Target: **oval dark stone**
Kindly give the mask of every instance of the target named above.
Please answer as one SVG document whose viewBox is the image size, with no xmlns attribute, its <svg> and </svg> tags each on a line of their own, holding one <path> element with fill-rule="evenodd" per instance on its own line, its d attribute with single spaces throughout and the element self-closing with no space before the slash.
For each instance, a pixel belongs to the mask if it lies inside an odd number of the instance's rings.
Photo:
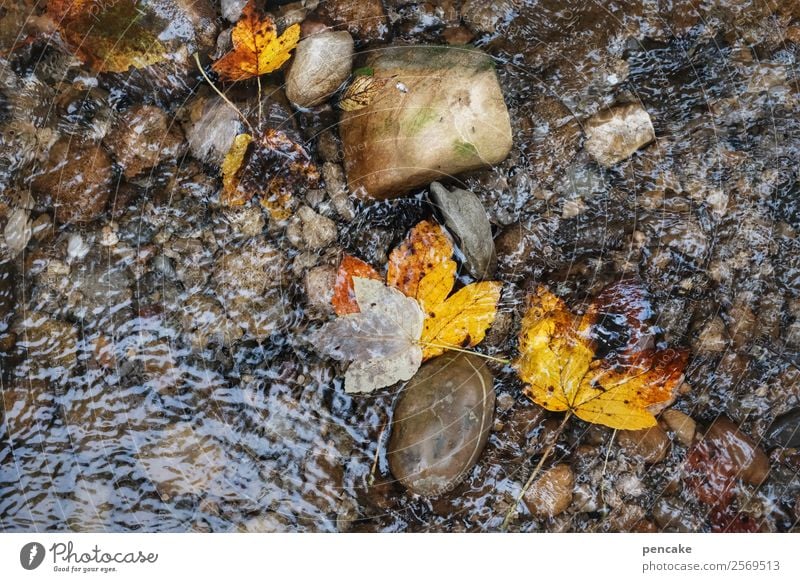
<svg viewBox="0 0 800 582">
<path fill-rule="evenodd" d="M 796 408 L 775 419 L 767 432 L 768 438 L 771 442 L 778 446 L 786 448 L 795 448 L 800 447 L 800 408 Z"/>
<path fill-rule="evenodd" d="M 493 420 L 495 397 L 493 378 L 484 360 L 476 356 L 460 353 L 448 353 L 425 364 L 408 384 L 401 395 L 395 409 L 387 455 L 391 472 L 410 492 L 429 497 L 437 496 L 452 490 L 476 463 L 485 446 Z"/>
</svg>

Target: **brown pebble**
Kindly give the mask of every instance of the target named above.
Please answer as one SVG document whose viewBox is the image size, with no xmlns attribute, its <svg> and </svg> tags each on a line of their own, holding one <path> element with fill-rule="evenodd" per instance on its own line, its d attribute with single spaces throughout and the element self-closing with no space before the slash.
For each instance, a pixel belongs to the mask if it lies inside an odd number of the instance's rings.
<svg viewBox="0 0 800 582">
<path fill-rule="evenodd" d="M 450 45 L 464 45 L 469 43 L 474 37 L 474 35 L 468 28 L 461 26 L 449 27 L 443 31 L 442 35 L 446 43 Z"/>
<path fill-rule="evenodd" d="M 83 223 L 90 222 L 104 211 L 111 188 L 112 166 L 110 158 L 101 147 L 94 145 L 80 145 L 65 138 L 52 145 L 44 171 L 33 180 L 32 188 L 46 204 L 55 208 L 54 219 L 61 224 L 73 222 Z"/>
<path fill-rule="evenodd" d="M 636 431 L 628 430 L 623 430 L 619 431 L 617 440 L 620 447 L 627 455 L 641 460 L 649 464 L 654 464 L 663 460 L 668 452 L 670 442 L 666 433 L 659 425 L 650 428 Z"/>
<path fill-rule="evenodd" d="M 724 458 L 720 461 L 732 464 L 730 469 L 734 470 L 742 480 L 755 485 L 760 485 L 766 478 L 770 469 L 769 460 L 767 456 L 749 436 L 744 433 L 732 422 L 726 418 L 720 417 L 710 425 L 702 440 L 713 444 L 715 448 L 724 453 Z"/>
<path fill-rule="evenodd" d="M 572 470 L 568 464 L 560 464 L 546 471 L 530 488 L 524 495 L 523 500 L 531 514 L 535 517 L 541 519 L 553 517 L 560 514 L 568 508 L 573 499 L 574 475 Z"/>
<path fill-rule="evenodd" d="M 687 447 L 691 445 L 694 439 L 696 428 L 696 423 L 692 418 L 680 411 L 673 409 L 668 409 L 663 412 L 660 417 L 669 431 L 673 432 L 678 442 Z"/>
</svg>

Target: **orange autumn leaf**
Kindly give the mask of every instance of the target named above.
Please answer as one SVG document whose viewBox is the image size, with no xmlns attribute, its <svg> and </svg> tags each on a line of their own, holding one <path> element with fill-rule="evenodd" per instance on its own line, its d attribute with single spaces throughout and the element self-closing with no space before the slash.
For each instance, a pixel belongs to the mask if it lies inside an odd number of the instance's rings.
<svg viewBox="0 0 800 582">
<path fill-rule="evenodd" d="M 641 348 L 632 345 L 596 360 L 597 339 L 594 333 L 601 313 L 608 314 L 608 308 L 603 303 L 617 299 L 617 293 L 605 292 L 589 308 L 585 316 L 579 318 L 571 314 L 564 302 L 541 285 L 531 300 L 530 306 L 522 322 L 519 347 L 520 355 L 514 365 L 521 379 L 526 383 L 525 394 L 540 406 L 552 411 L 569 412 L 588 422 L 605 425 L 615 429 L 638 430 L 656 425 L 654 414 L 672 401 L 681 382 L 688 355 L 686 350 Z"/>
<path fill-rule="evenodd" d="M 214 63 L 212 67 L 224 80 L 239 81 L 262 75 L 279 69 L 291 56 L 291 51 L 298 43 L 300 36 L 300 24 L 295 24 L 287 28 L 279 37 L 274 22 L 267 16 L 261 16 L 256 8 L 254 0 L 249 0 L 231 34 L 233 50 Z"/>
<path fill-rule="evenodd" d="M 455 273 L 455 263 L 452 258 L 454 252 L 452 243 L 440 225 L 427 221 L 422 221 L 413 228 L 402 243 L 390 253 L 387 275 L 387 284 L 397 288 L 407 296 L 417 298 L 418 287 L 422 279 L 430 272 L 444 263 Z"/>
<path fill-rule="evenodd" d="M 365 262 L 351 255 L 345 254 L 340 263 L 335 283 L 333 297 L 331 302 L 335 313 L 340 316 L 356 313 L 359 313 L 359 309 L 355 294 L 353 277 L 357 277 L 377 280 L 381 280 L 380 276 L 374 268 Z"/>
</svg>

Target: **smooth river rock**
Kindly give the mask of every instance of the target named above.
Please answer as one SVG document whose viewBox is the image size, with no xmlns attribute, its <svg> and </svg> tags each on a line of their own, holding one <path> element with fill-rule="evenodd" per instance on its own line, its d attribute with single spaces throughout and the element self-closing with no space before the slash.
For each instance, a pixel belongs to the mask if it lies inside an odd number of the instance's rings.
<svg viewBox="0 0 800 582">
<path fill-rule="evenodd" d="M 573 490 L 575 479 L 573 471 L 568 464 L 559 464 L 546 471 L 542 475 L 530 488 L 523 497 L 523 501 L 533 516 L 540 519 L 551 518 L 565 511 L 571 503 L 573 498 Z"/>
<path fill-rule="evenodd" d="M 95 219 L 104 211 L 111 189 L 113 173 L 111 160 L 105 150 L 97 145 L 82 144 L 63 137 L 52 146 L 42 172 L 32 180 L 32 189 L 39 199 L 46 205 L 54 207 L 54 219 L 60 223 L 88 223 Z"/>
<path fill-rule="evenodd" d="M 353 37 L 346 31 L 330 32 L 317 34 L 303 40 L 297 45 L 293 62 L 287 74 L 286 83 L 286 96 L 291 102 L 300 107 L 307 108 L 321 104 L 331 96 L 349 76 L 352 68 L 354 45 Z"/>
<path fill-rule="evenodd" d="M 599 113 L 588 120 L 585 125 L 586 141 L 585 146 L 590 155 L 600 164 L 606 167 L 610 167 L 628 158 L 639 149 L 655 140 L 655 132 L 649 114 L 639 104 L 631 104 L 614 107 Z"/>
<path fill-rule="evenodd" d="M 491 57 L 477 50 L 461 47 L 435 46 L 395 46 L 370 53 L 365 66 L 382 86 L 366 108 L 342 113 L 340 132 L 342 137 L 345 167 L 350 190 L 363 197 L 383 199 L 396 197 L 416 187 L 463 172 L 498 164 L 506 158 L 512 147 L 512 134 L 509 116 Z"/>
<path fill-rule="evenodd" d="M 493 421 L 495 398 L 492 376 L 484 360 L 476 356 L 451 352 L 432 360 L 424 365 L 404 389 L 395 409 L 387 455 L 392 474 L 412 493 L 431 497 L 445 494 L 454 488 L 476 463 L 485 446 Z"/>
</svg>

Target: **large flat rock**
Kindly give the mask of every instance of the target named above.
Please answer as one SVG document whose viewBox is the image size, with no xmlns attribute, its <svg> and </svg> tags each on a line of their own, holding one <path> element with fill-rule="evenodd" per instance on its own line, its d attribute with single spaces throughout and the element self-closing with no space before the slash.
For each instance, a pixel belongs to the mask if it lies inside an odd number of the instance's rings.
<svg viewBox="0 0 800 582">
<path fill-rule="evenodd" d="M 475 49 L 443 46 L 416 46 L 412 47 L 390 47 L 371 53 L 363 70 L 369 70 L 382 87 L 366 108 L 342 113 L 341 132 L 349 188 L 363 197 L 383 199 L 399 196 L 411 189 L 463 172 L 497 164 L 506 158 L 512 146 L 512 135 L 509 116 L 491 57 Z"/>
</svg>

